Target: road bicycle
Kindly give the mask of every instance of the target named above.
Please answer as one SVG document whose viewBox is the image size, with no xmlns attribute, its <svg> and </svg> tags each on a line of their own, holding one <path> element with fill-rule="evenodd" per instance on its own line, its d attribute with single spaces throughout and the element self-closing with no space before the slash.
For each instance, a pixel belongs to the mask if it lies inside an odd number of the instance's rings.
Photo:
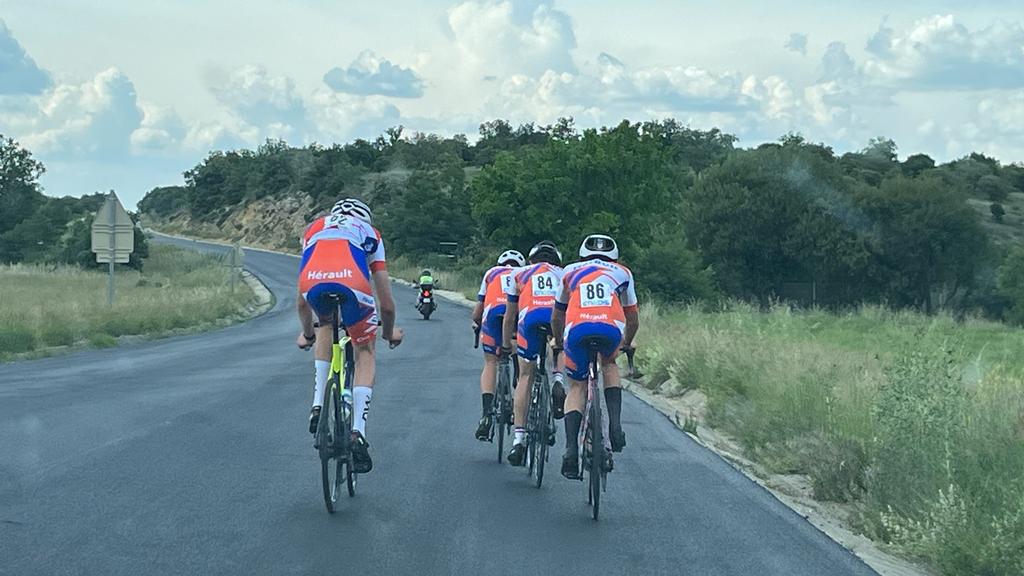
<svg viewBox="0 0 1024 576">
<path fill-rule="evenodd" d="M 488 441 L 492 443 L 497 436 L 497 459 L 500 464 L 503 458 L 505 437 L 511 435 L 513 422 L 513 410 L 512 383 L 516 375 L 516 371 L 511 360 L 513 355 L 505 351 L 498 354 L 498 363 L 494 398 L 489 416 L 491 423 Z M 479 348 L 480 328 L 476 326 L 474 348 Z M 500 322 L 504 319 L 499 317 L 495 322 Z"/>
<path fill-rule="evenodd" d="M 534 478 L 535 486 L 540 489 L 543 481 L 545 466 L 549 458 L 549 448 L 554 445 L 555 433 L 554 418 L 551 403 L 550 373 L 547 362 L 547 344 L 551 328 L 547 325 L 537 326 L 539 340 L 543 343 L 537 357 L 534 361 L 535 367 L 528 408 L 526 425 L 527 461 L 528 473 Z M 557 364 L 557 353 L 552 358 L 552 364 Z"/>
<path fill-rule="evenodd" d="M 353 468 L 352 441 L 353 408 L 351 398 L 352 380 L 354 372 L 354 353 L 351 341 L 341 319 L 345 295 L 332 293 L 322 296 L 330 302 L 334 311 L 331 322 L 332 330 L 332 356 L 328 382 L 314 443 L 321 461 L 321 472 L 324 502 L 329 513 L 334 513 L 344 484 L 350 497 L 354 496 L 357 482 L 357 475 Z"/>
</svg>

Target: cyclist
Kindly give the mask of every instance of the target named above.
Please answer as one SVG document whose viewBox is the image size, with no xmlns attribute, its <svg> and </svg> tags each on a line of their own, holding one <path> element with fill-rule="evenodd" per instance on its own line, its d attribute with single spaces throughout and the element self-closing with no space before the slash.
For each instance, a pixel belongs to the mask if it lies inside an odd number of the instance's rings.
<svg viewBox="0 0 1024 576">
<path fill-rule="evenodd" d="M 480 330 L 481 342 L 484 352 L 484 364 L 480 379 L 480 387 L 482 398 L 482 415 L 475 434 L 477 439 L 487 441 L 490 432 L 491 421 L 489 417 L 494 399 L 495 383 L 498 356 L 502 335 L 502 318 L 505 313 L 507 299 L 503 288 L 511 283 L 513 268 L 524 266 L 526 262 L 522 254 L 514 250 L 505 250 L 497 260 L 497 266 L 490 268 L 484 275 L 478 294 L 478 302 L 473 312 L 473 327 Z"/>
<path fill-rule="evenodd" d="M 315 345 L 315 380 L 314 397 L 309 419 L 309 431 L 315 434 L 319 420 L 329 373 L 333 339 L 331 321 L 334 311 L 322 297 L 333 292 L 346 296 L 342 311 L 342 320 L 351 339 L 355 354 L 355 367 L 352 392 L 355 418 L 353 424 L 353 469 L 360 474 L 373 469 L 366 439 L 366 425 L 375 377 L 375 336 L 378 326 L 375 296 L 379 302 L 382 337 L 394 348 L 402 342 L 404 332 L 395 325 L 395 307 L 386 265 L 384 244 L 378 231 L 371 225 L 372 215 L 368 206 L 360 200 L 349 198 L 336 202 L 329 215 L 314 221 L 305 231 L 298 287 L 297 309 L 301 328 L 296 344 L 303 350 Z M 314 323 L 314 312 L 319 322 Z"/>
<path fill-rule="evenodd" d="M 570 385 L 566 402 L 564 419 L 567 445 L 562 465 L 562 475 L 571 479 L 579 479 L 578 440 L 586 397 L 584 381 L 587 377 L 588 351 L 582 342 L 589 337 L 601 337 L 605 344 L 599 352 L 604 381 L 604 393 L 607 409 L 611 450 L 619 453 L 625 445 L 625 435 L 621 427 L 621 380 L 615 360 L 620 347 L 630 347 L 639 327 L 638 304 L 633 276 L 629 269 L 618 263 L 618 247 L 611 237 L 597 234 L 586 237 L 579 250 L 581 261 L 568 265 L 564 270 L 562 286 L 555 305 L 551 323 L 557 348 L 564 346 L 565 366 Z M 607 469 L 611 471 L 612 461 L 610 452 L 605 462 Z"/>
<path fill-rule="evenodd" d="M 549 326 L 556 295 L 561 287 L 562 273 L 562 254 L 551 241 L 541 241 L 533 247 L 528 256 L 530 265 L 516 270 L 513 275 L 513 280 L 505 289 L 508 302 L 504 320 L 503 349 L 511 350 L 512 334 L 516 333 L 519 362 L 519 380 L 515 390 L 514 407 L 514 431 L 513 444 L 507 458 L 512 466 L 521 466 L 525 464 L 526 447 L 525 440 L 526 434 L 525 423 L 534 374 L 535 361 L 542 347 L 548 345 L 547 339 L 538 335 L 538 327 Z M 565 399 L 565 392 L 562 383 L 562 374 L 555 369 L 552 390 L 552 400 L 554 416 L 560 419 Z"/>
</svg>

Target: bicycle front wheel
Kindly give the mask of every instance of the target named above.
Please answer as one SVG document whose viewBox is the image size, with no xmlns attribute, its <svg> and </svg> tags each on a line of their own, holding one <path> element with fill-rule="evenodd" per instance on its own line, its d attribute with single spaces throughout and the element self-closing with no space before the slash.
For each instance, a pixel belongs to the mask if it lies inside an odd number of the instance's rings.
<svg viewBox="0 0 1024 576">
<path fill-rule="evenodd" d="M 538 489 L 542 486 L 545 466 L 548 458 L 549 444 L 549 438 L 553 432 L 553 421 L 550 403 L 551 397 L 548 379 L 544 377 L 540 383 L 540 393 L 538 397 L 537 414 L 536 422 L 537 426 L 535 475 L 535 485 Z"/>
<path fill-rule="evenodd" d="M 340 416 L 340 405 L 337 389 L 333 378 L 328 383 L 328 392 L 325 397 L 318 429 L 323 494 L 326 507 L 329 513 L 334 513 L 343 480 L 346 476 L 344 468 L 345 459 L 339 457 L 339 446 L 347 445 L 339 432 Z"/>
</svg>

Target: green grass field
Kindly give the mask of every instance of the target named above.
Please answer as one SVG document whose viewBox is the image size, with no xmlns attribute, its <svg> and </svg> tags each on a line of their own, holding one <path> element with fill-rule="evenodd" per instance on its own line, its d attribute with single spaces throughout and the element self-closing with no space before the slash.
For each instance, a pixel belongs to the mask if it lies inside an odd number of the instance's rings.
<svg viewBox="0 0 1024 576">
<path fill-rule="evenodd" d="M 254 298 L 252 291 L 245 283 L 238 281 L 234 295 L 230 291 L 228 269 L 217 257 L 160 245 L 153 245 L 141 273 L 119 266 L 116 275 L 116 295 L 114 307 L 106 306 L 107 276 L 103 271 L 82 269 L 69 266 L 16 265 L 0 267 L 0 360 L 43 352 L 54 347 L 87 344 L 100 347 L 116 345 L 119 335 L 156 335 L 176 329 L 195 327 L 240 315 Z"/>
<path fill-rule="evenodd" d="M 819 312 L 796 312 L 782 306 L 765 313 L 744 305 L 733 305 L 721 310 L 645 307 L 637 354 L 648 376 L 645 385 L 669 396 L 693 387 L 708 395 L 708 424 L 737 438 L 748 456 L 774 472 L 809 474 L 816 499 L 853 503 L 858 529 L 936 567 L 943 574 L 1024 575 L 1024 330 L 982 320 L 958 322 L 947 316 L 928 316 L 873 307 L 842 315 Z"/>
</svg>

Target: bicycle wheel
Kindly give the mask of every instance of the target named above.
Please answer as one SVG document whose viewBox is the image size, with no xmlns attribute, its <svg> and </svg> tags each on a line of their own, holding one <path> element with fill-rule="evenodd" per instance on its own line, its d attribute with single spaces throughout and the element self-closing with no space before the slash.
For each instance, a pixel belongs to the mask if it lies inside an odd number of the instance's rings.
<svg viewBox="0 0 1024 576">
<path fill-rule="evenodd" d="M 504 415 L 505 410 L 504 405 L 505 399 L 504 384 L 506 380 L 505 371 L 499 366 L 498 384 L 496 390 L 493 420 L 494 426 L 494 433 L 497 437 L 497 460 L 500 464 L 502 460 L 504 448 L 504 438 L 505 434 Z"/>
<path fill-rule="evenodd" d="M 598 520 L 600 507 L 600 499 L 605 452 L 603 442 L 601 412 L 598 383 L 596 379 L 588 384 L 595 388 L 593 401 L 591 402 L 589 420 L 589 436 L 591 451 L 589 474 L 589 487 L 592 504 L 592 515 L 594 520 Z"/>
<path fill-rule="evenodd" d="M 535 487 L 540 488 L 543 481 L 544 471 L 549 449 L 548 438 L 553 429 L 550 401 L 550 389 L 548 385 L 548 379 L 545 374 L 536 385 L 540 388 L 538 396 L 536 425 L 537 435 L 535 441 Z"/>
<path fill-rule="evenodd" d="M 321 463 L 322 486 L 325 504 L 329 513 L 334 513 L 342 481 L 345 475 L 343 468 L 344 464 L 343 458 L 339 458 L 338 445 L 343 441 L 339 433 L 339 409 L 340 405 L 336 383 L 336 377 L 332 375 L 328 383 L 328 392 L 325 397 L 318 429 L 318 441 Z"/>
<path fill-rule="evenodd" d="M 357 480 L 357 475 L 354 470 L 351 449 L 351 438 L 353 426 L 354 408 L 350 402 L 339 401 L 340 407 L 339 432 L 343 441 L 342 459 L 344 463 L 344 476 L 349 497 L 354 497 Z M 354 372 L 354 354 L 351 342 L 347 341 L 345 347 L 345 390 L 351 391 Z"/>
</svg>

